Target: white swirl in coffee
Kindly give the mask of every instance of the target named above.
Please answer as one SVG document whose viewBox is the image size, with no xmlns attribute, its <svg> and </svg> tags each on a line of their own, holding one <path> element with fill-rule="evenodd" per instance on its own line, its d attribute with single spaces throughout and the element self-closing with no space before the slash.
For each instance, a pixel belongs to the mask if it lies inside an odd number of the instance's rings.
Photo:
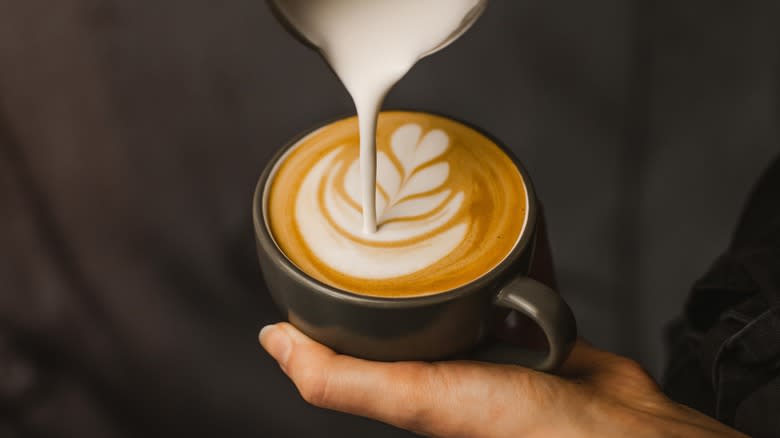
<svg viewBox="0 0 780 438">
<path fill-rule="evenodd" d="M 362 233 L 362 223 L 357 124 L 354 118 L 335 122 L 305 137 L 284 156 L 273 179 L 268 201 L 271 231 L 278 245 L 291 261 L 310 275 L 324 282 L 343 289 L 369 295 L 392 296 L 421 295 L 445 291 L 469 282 L 489 271 L 509 253 L 518 239 L 525 220 L 525 191 L 521 176 L 511 160 L 490 140 L 466 126 L 445 118 L 422 113 L 392 112 L 380 115 L 377 133 L 377 178 L 376 197 L 377 233 Z"/>
</svg>

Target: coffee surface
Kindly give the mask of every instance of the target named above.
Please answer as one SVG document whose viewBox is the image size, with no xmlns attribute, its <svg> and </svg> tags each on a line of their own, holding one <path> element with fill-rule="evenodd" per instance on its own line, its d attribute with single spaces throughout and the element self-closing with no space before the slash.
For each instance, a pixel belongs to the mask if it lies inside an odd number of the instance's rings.
<svg viewBox="0 0 780 438">
<path fill-rule="evenodd" d="M 281 250 L 298 268 L 322 282 L 343 290 L 370 296 L 405 297 L 440 293 L 471 282 L 488 272 L 506 257 L 516 244 L 526 221 L 527 198 L 522 177 L 511 159 L 491 140 L 466 125 L 443 117 L 417 112 L 382 112 L 379 117 L 376 136 L 377 158 L 376 213 L 378 227 L 376 234 L 362 233 L 361 194 L 358 123 L 356 117 L 336 121 L 304 137 L 284 155 L 274 170 L 267 193 L 266 215 L 272 236 Z"/>
</svg>

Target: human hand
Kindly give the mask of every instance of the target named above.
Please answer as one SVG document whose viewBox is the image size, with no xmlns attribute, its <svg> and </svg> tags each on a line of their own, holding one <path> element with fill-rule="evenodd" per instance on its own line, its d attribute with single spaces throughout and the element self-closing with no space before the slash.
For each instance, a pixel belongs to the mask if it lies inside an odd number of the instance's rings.
<svg viewBox="0 0 780 438">
<path fill-rule="evenodd" d="M 287 322 L 264 327 L 260 334 L 260 342 L 294 383 L 305 400 L 312 405 L 376 419 L 426 436 L 479 438 L 508 437 L 676 437 L 736 437 L 744 435 L 696 411 L 672 401 L 663 395 L 655 382 L 636 362 L 595 348 L 580 340 L 556 376 L 516 366 L 466 361 L 434 362 L 374 362 L 341 355 L 307 337 Z"/>
</svg>

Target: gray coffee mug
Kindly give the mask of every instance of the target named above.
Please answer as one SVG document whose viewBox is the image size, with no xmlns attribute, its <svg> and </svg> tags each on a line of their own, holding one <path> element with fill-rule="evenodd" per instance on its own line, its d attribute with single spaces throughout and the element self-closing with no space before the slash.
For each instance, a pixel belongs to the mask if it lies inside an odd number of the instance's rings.
<svg viewBox="0 0 780 438">
<path fill-rule="evenodd" d="M 557 293 L 542 283 L 527 277 L 535 249 L 538 207 L 531 181 L 528 174 L 512 152 L 491 136 L 467 123 L 457 121 L 473 128 L 492 140 L 512 159 L 520 172 L 526 187 L 527 205 L 525 218 L 519 211 L 517 220 L 525 220 L 526 224 L 516 246 L 502 262 L 481 277 L 465 285 L 443 293 L 409 298 L 390 298 L 361 295 L 341 290 L 316 280 L 295 266 L 281 251 L 271 235 L 267 217 L 268 188 L 277 162 L 308 133 L 332 123 L 328 122 L 297 137 L 279 151 L 265 168 L 256 187 L 252 208 L 258 255 L 262 272 L 273 299 L 290 322 L 309 337 L 341 353 L 372 360 L 390 361 L 411 360 L 438 360 L 465 354 L 492 362 L 510 362 L 545 371 L 554 370 L 564 361 L 574 344 L 577 336 L 576 322 L 568 305 Z M 497 306 L 519 312 L 534 320 L 545 334 L 549 345 L 546 355 L 507 345 L 486 345 L 482 342 L 491 330 Z"/>
</svg>

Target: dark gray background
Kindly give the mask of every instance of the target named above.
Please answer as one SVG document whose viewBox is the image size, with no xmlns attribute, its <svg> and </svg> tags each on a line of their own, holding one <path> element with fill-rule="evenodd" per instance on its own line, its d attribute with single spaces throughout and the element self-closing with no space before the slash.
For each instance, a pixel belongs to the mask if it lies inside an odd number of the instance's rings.
<svg viewBox="0 0 780 438">
<path fill-rule="evenodd" d="M 301 130 L 353 110 L 346 92 L 316 54 L 287 36 L 260 1 L 163 0 L 154 2 L 83 0 L 65 2 L 0 0 L 0 322 L 0 362 L 12 371 L 0 376 L 0 409 L 0 436 L 79 436 L 398 436 L 392 428 L 306 406 L 272 361 L 256 346 L 257 329 L 280 318 L 264 290 L 254 254 L 249 205 L 256 178 L 274 151 Z M 575 309 L 582 335 L 600 347 L 634 357 L 658 377 L 663 365 L 662 327 L 680 311 L 690 285 L 724 249 L 751 185 L 778 150 L 778 1 L 647 0 L 494 0 L 476 26 L 454 45 L 417 65 L 389 96 L 385 105 L 439 111 L 479 124 L 509 145 L 526 165 L 545 206 L 561 292 Z"/>
</svg>

